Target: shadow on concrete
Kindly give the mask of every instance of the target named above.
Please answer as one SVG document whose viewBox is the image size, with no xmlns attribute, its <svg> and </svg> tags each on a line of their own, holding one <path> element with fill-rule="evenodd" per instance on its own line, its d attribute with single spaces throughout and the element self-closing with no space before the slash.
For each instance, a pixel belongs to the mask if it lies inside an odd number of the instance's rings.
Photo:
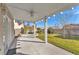
<svg viewBox="0 0 79 59">
<path fill-rule="evenodd" d="M 44 42 L 36 41 L 24 40 L 18 40 L 16 41 L 28 42 L 39 43 L 46 43 Z"/>
<path fill-rule="evenodd" d="M 20 49 L 22 47 L 16 47 L 18 48 L 9 49 L 6 55 L 12 55 L 16 54 L 16 49 Z"/>
<path fill-rule="evenodd" d="M 19 45 L 21 44 L 16 44 Z"/>
</svg>

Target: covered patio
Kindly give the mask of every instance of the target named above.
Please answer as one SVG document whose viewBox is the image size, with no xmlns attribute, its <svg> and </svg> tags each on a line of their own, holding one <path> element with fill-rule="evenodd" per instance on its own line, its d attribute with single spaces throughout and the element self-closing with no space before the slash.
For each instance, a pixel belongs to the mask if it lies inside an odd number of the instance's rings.
<svg viewBox="0 0 79 59">
<path fill-rule="evenodd" d="M 32 38 L 32 37 L 31 33 L 30 36 L 28 33 L 26 37 L 26 34 L 24 38 L 24 36 L 19 37 L 17 40 L 17 46 L 16 55 L 73 55 L 73 54 L 65 50 L 55 46 L 49 43 L 48 44 L 44 44 L 46 43 L 38 38 Z"/>
<path fill-rule="evenodd" d="M 10 19 L 15 20 L 16 19 L 20 19 L 24 21 L 31 22 L 33 23 L 34 27 L 34 35 L 33 33 L 34 37 L 35 38 L 23 38 L 23 40 L 29 40 L 27 39 L 31 40 L 34 39 L 32 40 L 37 40 L 36 37 L 36 26 L 35 22 L 41 20 L 39 21 L 43 20 L 45 24 L 44 24 L 45 38 L 45 42 L 42 41 L 38 39 L 39 42 L 43 42 L 39 44 L 38 45 L 36 44 L 34 45 L 40 46 L 39 48 L 41 48 L 42 50 L 41 45 L 42 47 L 45 46 L 46 46 L 44 49 L 48 49 L 46 48 L 50 49 L 48 51 L 50 50 L 51 51 L 46 54 L 53 54 L 55 53 L 53 52 L 51 53 L 52 50 L 54 51 L 56 48 L 59 49 L 55 51 L 61 51 L 56 53 L 59 54 L 57 53 L 62 54 L 66 54 L 66 52 L 69 54 L 72 54 L 68 52 L 61 49 L 60 49 L 48 43 L 48 33 L 47 32 L 48 28 L 47 21 L 50 16 L 54 15 L 59 12 L 61 12 L 68 9 L 73 9 L 73 7 L 79 5 L 79 4 L 69 3 L 71 4 L 61 3 L 44 3 L 46 4 L 42 3 L 34 3 L 36 4 L 32 3 L 9 3 L 11 4 L 8 3 L 6 4 L 0 4 L 1 9 L 1 13 L 2 11 L 4 12 L 0 15 L 2 15 L 2 19 L 3 21 L 6 17 L 7 19 L 7 16 L 11 18 Z M 12 39 L 14 38 L 14 34 L 13 31 L 14 33 L 14 29 L 12 29 L 14 26 L 13 25 L 9 27 L 13 27 L 11 29 L 13 30 L 7 32 L 13 37 L 11 37 L 6 39 L 5 37 L 7 37 L 6 33 L 4 36 L 4 34 L 2 35 L 4 42 L 3 41 L 1 42 L 6 43 L 4 48 L 3 48 L 5 52 L 6 53 L 2 52 L 4 53 L 2 54 L 6 54 L 8 50 L 16 48 L 16 44 L 16 40 Z M 14 46 L 12 48 L 8 47 L 5 46 L 10 45 L 11 45 L 12 42 L 15 42 L 12 46 Z M 34 54 L 45 54 L 45 53 L 40 52 L 40 51 L 38 51 L 38 53 L 34 51 Z M 21 42 L 24 43 L 20 45 L 22 46 L 23 44 L 27 45 L 28 46 L 27 49 L 29 46 L 27 44 L 29 43 L 25 44 L 25 42 Z M 24 50 L 24 52 L 27 51 L 28 53 L 29 48 L 28 50 Z M 35 46 L 36 50 L 38 49 L 39 50 L 38 48 L 39 47 L 36 48 Z M 41 44 L 43 43 L 43 46 L 42 46 Z M 9 19 L 6 20 L 7 22 L 8 20 Z M 22 38 L 21 36 L 20 40 Z M 44 51 L 46 52 L 48 50 Z M 62 52 L 62 53 L 59 52 L 63 51 Z M 5 29 L 4 32 L 6 31 Z M 10 42 L 8 41 L 11 40 Z M 53 50 L 54 47 L 55 49 Z M 12 32 L 13 34 L 11 34 Z M 29 44 L 30 45 L 32 43 Z M 24 47 L 26 47 L 25 45 Z M 13 24 L 13 21 L 12 22 Z"/>
</svg>

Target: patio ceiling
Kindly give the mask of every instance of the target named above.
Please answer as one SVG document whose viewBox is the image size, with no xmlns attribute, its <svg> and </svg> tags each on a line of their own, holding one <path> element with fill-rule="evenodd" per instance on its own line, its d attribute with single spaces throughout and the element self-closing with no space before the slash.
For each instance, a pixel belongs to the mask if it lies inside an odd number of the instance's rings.
<svg viewBox="0 0 79 59">
<path fill-rule="evenodd" d="M 28 21 L 34 22 L 38 20 L 40 20 L 46 16 L 50 16 L 58 12 L 60 12 L 67 9 L 70 9 L 74 6 L 78 6 L 79 4 L 75 3 L 77 4 L 69 3 L 8 3 L 6 4 L 11 13 L 15 19 L 20 19 Z"/>
</svg>

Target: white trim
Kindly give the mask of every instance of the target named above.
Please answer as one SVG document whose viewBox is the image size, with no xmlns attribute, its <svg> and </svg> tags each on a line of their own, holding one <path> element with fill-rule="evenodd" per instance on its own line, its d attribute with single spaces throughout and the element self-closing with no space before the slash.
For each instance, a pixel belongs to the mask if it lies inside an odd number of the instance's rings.
<svg viewBox="0 0 79 59">
<path fill-rule="evenodd" d="M 48 42 L 48 38 L 47 27 L 47 18 L 45 18 L 45 41 L 46 45 Z"/>
<path fill-rule="evenodd" d="M 34 37 L 36 37 L 36 26 L 34 21 Z"/>
</svg>

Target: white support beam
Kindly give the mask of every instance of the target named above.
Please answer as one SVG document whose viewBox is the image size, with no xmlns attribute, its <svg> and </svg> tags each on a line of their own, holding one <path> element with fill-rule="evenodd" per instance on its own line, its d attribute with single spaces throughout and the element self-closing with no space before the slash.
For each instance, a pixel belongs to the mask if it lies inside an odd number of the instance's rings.
<svg viewBox="0 0 79 59">
<path fill-rule="evenodd" d="M 46 45 L 48 42 L 48 38 L 47 27 L 47 17 L 45 17 L 45 41 Z"/>
<path fill-rule="evenodd" d="M 34 37 L 36 37 L 36 26 L 34 21 Z"/>
</svg>

